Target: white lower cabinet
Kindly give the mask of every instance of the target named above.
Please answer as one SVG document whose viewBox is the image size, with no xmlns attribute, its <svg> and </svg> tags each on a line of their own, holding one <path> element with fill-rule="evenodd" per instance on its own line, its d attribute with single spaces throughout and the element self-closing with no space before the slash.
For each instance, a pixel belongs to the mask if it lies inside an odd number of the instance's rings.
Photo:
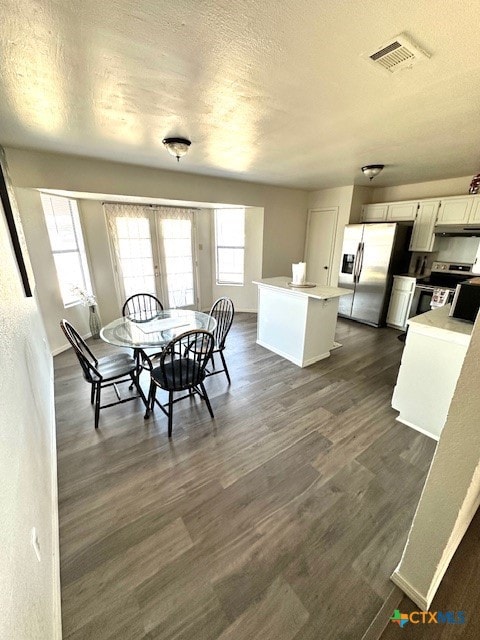
<svg viewBox="0 0 480 640">
<path fill-rule="evenodd" d="M 407 336 L 397 380 L 392 399 L 392 407 L 399 412 L 397 420 L 437 440 L 443 428 L 468 346 L 473 325 L 448 317 L 449 307 L 448 305 L 410 319 Z"/>
<path fill-rule="evenodd" d="M 394 276 L 394 284 L 392 290 L 386 321 L 388 326 L 404 330 L 408 319 L 413 298 L 416 281 L 416 278 L 405 276 Z"/>
</svg>

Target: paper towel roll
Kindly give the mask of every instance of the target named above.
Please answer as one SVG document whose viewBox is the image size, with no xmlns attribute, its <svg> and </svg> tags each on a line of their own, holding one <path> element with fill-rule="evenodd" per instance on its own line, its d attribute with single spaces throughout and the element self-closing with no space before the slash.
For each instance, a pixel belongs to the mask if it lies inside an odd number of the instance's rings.
<svg viewBox="0 0 480 640">
<path fill-rule="evenodd" d="M 299 263 L 292 263 L 292 284 L 304 284 L 306 280 L 306 262 L 301 262 Z"/>
</svg>

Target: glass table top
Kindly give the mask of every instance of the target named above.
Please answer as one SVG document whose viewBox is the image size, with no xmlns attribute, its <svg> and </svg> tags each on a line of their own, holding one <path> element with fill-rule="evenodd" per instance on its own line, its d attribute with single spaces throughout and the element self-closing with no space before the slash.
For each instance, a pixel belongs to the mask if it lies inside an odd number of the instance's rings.
<svg viewBox="0 0 480 640">
<path fill-rule="evenodd" d="M 197 311 L 181 309 L 162 310 L 147 320 L 135 316 L 135 314 L 117 319 L 102 328 L 99 336 L 106 342 L 118 346 L 140 349 L 165 346 L 168 342 L 177 336 L 191 330 L 198 329 L 212 332 L 216 326 L 216 320 L 207 314 Z"/>
</svg>

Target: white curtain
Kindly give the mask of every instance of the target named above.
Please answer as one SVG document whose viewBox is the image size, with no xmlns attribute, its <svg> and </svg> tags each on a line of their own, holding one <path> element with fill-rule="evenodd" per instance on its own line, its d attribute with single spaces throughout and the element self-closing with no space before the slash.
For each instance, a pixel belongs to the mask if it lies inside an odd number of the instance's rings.
<svg viewBox="0 0 480 640">
<path fill-rule="evenodd" d="M 158 295 L 165 307 L 195 306 L 195 275 L 193 271 L 193 231 L 194 209 L 186 208 L 110 203 L 103 203 L 114 260 L 114 267 L 117 274 L 120 298 L 124 300 L 128 296 L 141 290 Z M 138 220 L 138 224 L 131 223 Z"/>
</svg>

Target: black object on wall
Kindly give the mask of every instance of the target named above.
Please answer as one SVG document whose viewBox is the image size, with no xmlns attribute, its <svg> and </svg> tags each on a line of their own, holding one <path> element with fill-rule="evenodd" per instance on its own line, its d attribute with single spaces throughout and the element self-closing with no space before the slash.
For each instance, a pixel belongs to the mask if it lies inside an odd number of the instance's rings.
<svg viewBox="0 0 480 640">
<path fill-rule="evenodd" d="M 7 186 L 5 170 L 3 162 L 0 162 L 0 198 L 5 215 L 11 239 L 12 244 L 24 289 L 26 297 L 32 297 L 33 293 L 30 284 L 26 265 L 15 218 L 12 208 L 10 197 Z"/>
</svg>

